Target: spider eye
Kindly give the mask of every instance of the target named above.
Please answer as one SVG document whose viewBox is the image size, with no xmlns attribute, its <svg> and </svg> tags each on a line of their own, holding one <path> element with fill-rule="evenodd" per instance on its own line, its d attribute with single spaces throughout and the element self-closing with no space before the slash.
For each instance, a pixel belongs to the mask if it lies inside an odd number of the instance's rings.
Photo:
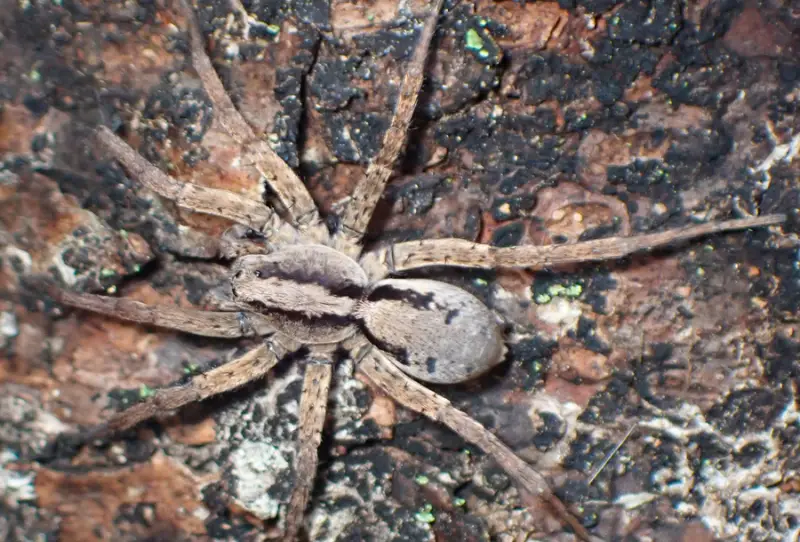
<svg viewBox="0 0 800 542">
<path fill-rule="evenodd" d="M 254 276 L 257 278 L 261 278 L 262 276 L 262 272 L 260 270 L 256 270 L 255 272 L 254 270 Z"/>
</svg>

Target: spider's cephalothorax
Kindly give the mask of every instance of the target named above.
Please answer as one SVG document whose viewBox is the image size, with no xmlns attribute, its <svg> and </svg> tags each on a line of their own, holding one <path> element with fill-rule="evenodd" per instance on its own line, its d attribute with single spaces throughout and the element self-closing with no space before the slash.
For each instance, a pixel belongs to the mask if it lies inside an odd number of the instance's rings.
<svg viewBox="0 0 800 542">
<path fill-rule="evenodd" d="M 232 292 L 235 300 L 255 311 L 274 315 L 278 332 L 307 344 L 335 344 L 356 334 L 357 328 L 351 316 L 368 285 L 368 278 L 359 265 L 348 257 L 328 247 L 320 245 L 288 246 L 269 255 L 250 255 L 239 258 L 232 266 L 231 279 Z"/>
<path fill-rule="evenodd" d="M 579 262 L 605 260 L 715 232 L 777 224 L 785 217 L 774 215 L 710 223 L 632 237 L 615 237 L 574 244 L 499 248 L 459 239 L 446 239 L 400 242 L 365 252 L 361 241 L 403 145 L 423 78 L 423 68 L 443 0 L 433 0 L 401 84 L 395 111 L 381 149 L 341 209 L 337 230 L 329 232 L 302 181 L 255 132 L 233 105 L 204 51 L 202 36 L 192 21 L 191 9 L 183 5 L 190 36 L 192 64 L 214 107 L 214 121 L 240 145 L 241 155 L 233 166 L 245 170 L 254 183 L 267 183 L 274 207 L 227 190 L 209 188 L 171 178 L 143 158 L 107 127 L 96 129 L 96 144 L 125 167 L 131 176 L 157 194 L 193 211 L 224 217 L 237 225 L 214 249 L 202 252 L 223 259 L 237 258 L 231 268 L 233 302 L 218 312 L 147 305 L 126 299 L 78 293 L 51 287 L 51 295 L 64 304 L 130 321 L 154 325 L 208 337 L 264 337 L 261 344 L 243 356 L 174 387 L 160 389 L 140 403 L 111 417 L 104 425 L 82 433 L 91 438 L 126 429 L 165 410 L 170 410 L 239 387 L 266 374 L 285 355 L 304 352 L 318 361 L 341 347 L 351 350 L 357 370 L 398 403 L 442 423 L 492 456 L 525 493 L 541 496 L 578 535 L 588 540 L 588 533 L 552 493 L 546 480 L 484 427 L 416 380 L 440 384 L 463 382 L 501 363 L 505 350 L 501 322 L 487 306 L 464 290 L 438 281 L 391 278 L 395 274 L 432 265 L 492 269 L 500 267 L 541 268 Z M 332 373 L 331 363 L 309 363 L 305 369 L 300 405 L 296 485 L 285 514 L 285 540 L 298 536 L 317 467 L 317 453 Z"/>
</svg>

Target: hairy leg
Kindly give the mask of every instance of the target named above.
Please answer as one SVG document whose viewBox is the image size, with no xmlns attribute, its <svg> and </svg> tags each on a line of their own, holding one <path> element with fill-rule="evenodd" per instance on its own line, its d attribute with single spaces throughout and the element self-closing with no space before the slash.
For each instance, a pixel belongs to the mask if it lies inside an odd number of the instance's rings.
<svg viewBox="0 0 800 542">
<path fill-rule="evenodd" d="M 216 312 L 181 308 L 162 305 L 151 306 L 134 300 L 73 292 L 62 289 L 48 281 L 40 281 L 38 285 L 44 287 L 48 295 L 53 298 L 56 302 L 92 312 L 138 323 L 176 330 L 205 337 L 231 338 L 266 335 L 272 333 L 275 329 L 268 317 L 254 313 L 244 312 Z"/>
<path fill-rule="evenodd" d="M 384 136 L 381 148 L 368 167 L 365 175 L 356 186 L 350 200 L 346 202 L 342 215 L 342 226 L 335 240 L 336 248 L 350 255 L 357 255 L 360 251 L 360 244 L 378 202 L 393 171 L 394 164 L 405 145 L 408 130 L 424 78 L 424 68 L 443 0 L 434 0 L 430 6 L 430 10 L 413 55 L 407 66 L 401 85 L 395 111 L 389 128 Z"/>
<path fill-rule="evenodd" d="M 618 259 L 640 251 L 649 250 L 698 237 L 716 233 L 778 224 L 786 220 L 785 215 L 775 215 L 723 221 L 691 226 L 654 233 L 625 237 L 614 237 L 563 245 L 523 246 L 500 248 L 459 239 L 424 240 L 398 243 L 369 252 L 362 257 L 361 263 L 373 281 L 393 273 L 430 266 L 453 266 L 489 269 L 507 267 L 518 267 L 536 269 L 549 268 L 564 264 Z"/>
<path fill-rule="evenodd" d="M 179 5 L 187 19 L 190 42 L 192 63 L 213 105 L 215 119 L 242 148 L 242 163 L 250 165 L 260 174 L 275 195 L 278 209 L 291 224 L 297 226 L 313 226 L 319 229 L 321 224 L 317 208 L 304 184 L 295 173 L 272 149 L 267 142 L 262 140 L 254 131 L 234 105 L 225 89 L 205 51 L 203 39 L 187 0 L 180 0 Z"/>
<path fill-rule="evenodd" d="M 128 429 L 161 413 L 171 411 L 192 403 L 235 389 L 266 374 L 277 363 L 278 358 L 268 345 L 262 344 L 236 359 L 192 378 L 189 382 L 171 387 L 156 390 L 151 396 L 127 409 L 117 413 L 104 423 L 91 429 L 82 436 L 82 440 L 89 441 Z"/>
<path fill-rule="evenodd" d="M 326 417 L 328 396 L 333 369 L 329 363 L 313 363 L 306 366 L 299 412 L 298 443 L 299 448 L 295 470 L 296 474 L 295 484 L 287 512 L 284 534 L 284 539 L 288 541 L 296 540 L 302 525 L 304 514 L 316 475 L 318 462 L 318 449 L 321 442 L 321 435 Z"/>
<path fill-rule="evenodd" d="M 273 211 L 261 203 L 229 191 L 200 186 L 179 181 L 169 176 L 141 156 L 123 140 L 106 127 L 98 127 L 95 132 L 95 140 L 100 147 L 116 159 L 128 172 L 133 177 L 151 190 L 181 206 L 197 212 L 223 217 L 260 231 L 277 229 L 280 221 Z"/>
<path fill-rule="evenodd" d="M 533 469 L 495 436 L 480 424 L 465 413 L 457 409 L 447 400 L 410 378 L 397 368 L 387 355 L 372 346 L 358 364 L 358 369 L 386 394 L 403 406 L 444 424 L 467 441 L 479 447 L 492 457 L 516 482 L 523 491 L 542 498 L 551 506 L 561 519 L 569 525 L 583 540 L 589 540 L 589 534 L 556 496 L 552 492 L 545 478 Z"/>
</svg>

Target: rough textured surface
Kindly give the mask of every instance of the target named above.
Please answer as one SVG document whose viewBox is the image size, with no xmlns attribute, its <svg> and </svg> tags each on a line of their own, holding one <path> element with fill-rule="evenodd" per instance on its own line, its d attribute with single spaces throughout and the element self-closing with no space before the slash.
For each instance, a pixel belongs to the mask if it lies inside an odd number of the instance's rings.
<svg viewBox="0 0 800 542">
<path fill-rule="evenodd" d="M 542 469 L 601 539 L 627 535 L 635 540 L 788 539 L 800 528 L 800 425 L 796 394 L 800 375 L 798 211 L 800 204 L 800 20 L 792 2 L 562 0 L 554 2 L 449 2 L 436 42 L 410 145 L 372 229 L 371 242 L 454 235 L 502 245 L 587 239 L 629 229 L 634 232 L 751 212 L 785 212 L 791 219 L 782 228 L 721 236 L 624 262 L 548 272 L 448 273 L 435 275 L 476 292 L 514 325 L 509 362 L 472 385 L 438 389 Z M 185 223 L 216 236 L 225 223 L 180 211 L 138 186 L 86 144 L 84 122 L 123 126 L 127 139 L 152 161 L 179 178 L 257 194 L 257 188 L 221 169 L 234 151 L 226 134 L 210 131 L 210 106 L 187 65 L 182 18 L 165 2 L 2 2 L 0 16 L 0 539 L 29 540 L 60 534 L 63 540 L 248 540 L 275 522 L 290 493 L 300 379 L 297 367 L 284 367 L 267 380 L 74 455 L 45 449 L 46 441 L 65 429 L 95 422 L 155 386 L 228 359 L 247 345 L 198 339 L 59 310 L 23 286 L 28 272 L 55 272 L 77 289 L 120 293 L 147 302 L 213 306 L 226 269 L 187 257 Z M 244 2 L 245 20 L 236 1 L 201 2 L 198 14 L 219 72 L 244 114 L 303 176 L 324 213 L 334 211 L 377 149 L 417 27 L 412 14 L 425 11 L 421 1 L 360 3 Z M 541 511 L 524 509 L 508 477 L 447 431 L 376 396 L 340 365 L 308 524 L 316 540 L 464 540 L 571 539 Z M 638 427 L 591 484 L 587 480 L 633 425 Z"/>
</svg>

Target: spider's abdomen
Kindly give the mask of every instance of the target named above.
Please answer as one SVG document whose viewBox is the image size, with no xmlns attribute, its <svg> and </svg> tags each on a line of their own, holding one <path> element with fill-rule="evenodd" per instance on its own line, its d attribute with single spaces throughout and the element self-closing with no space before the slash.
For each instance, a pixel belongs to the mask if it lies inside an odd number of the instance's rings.
<svg viewBox="0 0 800 542">
<path fill-rule="evenodd" d="M 392 355 L 400 369 L 419 380 L 432 383 L 445 384 L 463 382 L 484 373 L 502 361 L 505 353 L 502 329 L 495 314 L 479 300 L 464 290 L 439 281 L 416 279 L 387 279 L 374 284 L 365 300 L 359 307 L 356 314 L 362 323 L 366 335 L 376 347 Z"/>
<path fill-rule="evenodd" d="M 283 247 L 274 253 L 263 255 L 250 255 L 239 258 L 232 267 L 231 284 L 235 299 L 256 311 L 276 315 L 279 331 L 302 343 L 309 344 L 323 344 L 336 343 L 353 334 L 357 329 L 351 316 L 358 302 L 366 293 L 368 280 L 363 270 L 355 261 L 328 247 L 320 245 L 300 245 Z"/>
</svg>

